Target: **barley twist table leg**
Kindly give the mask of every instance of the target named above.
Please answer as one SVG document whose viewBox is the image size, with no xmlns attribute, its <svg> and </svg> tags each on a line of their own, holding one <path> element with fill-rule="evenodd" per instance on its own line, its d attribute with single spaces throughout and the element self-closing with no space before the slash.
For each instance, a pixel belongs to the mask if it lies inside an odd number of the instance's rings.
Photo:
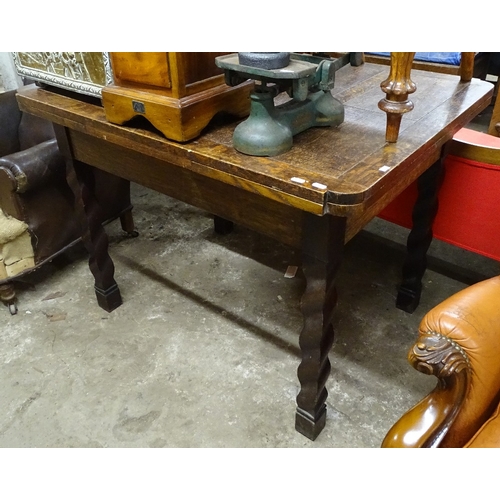
<svg viewBox="0 0 500 500">
<path fill-rule="evenodd" d="M 94 287 L 98 304 L 103 309 L 110 312 L 122 304 L 121 295 L 117 284 L 114 279 L 114 265 L 108 253 L 108 238 L 103 228 L 102 224 L 104 217 L 100 206 L 94 194 L 95 177 L 91 168 L 73 159 L 70 142 L 66 130 L 63 126 L 53 124 L 60 151 L 65 156 L 66 164 L 66 178 L 75 198 L 75 209 L 81 225 L 80 233 L 84 244 L 89 254 L 89 267 L 94 277 L 95 283 Z"/>
<path fill-rule="evenodd" d="M 402 282 L 399 288 L 396 303 L 396 307 L 412 314 L 419 304 L 422 286 L 422 281 L 427 265 L 427 253 L 433 237 L 432 227 L 438 208 L 438 194 L 443 174 L 442 158 L 424 172 L 418 179 L 418 196 L 414 206 L 412 217 L 412 228 L 407 239 L 407 256 L 403 266 L 402 277 Z"/>
<path fill-rule="evenodd" d="M 341 259 L 345 235 L 345 219 L 329 216 L 317 217 L 319 216 L 305 216 L 302 266 L 302 270 L 306 279 L 306 287 L 301 303 L 304 320 L 303 328 L 299 338 L 302 360 L 298 369 L 298 377 L 301 387 L 297 397 L 296 430 L 312 440 L 317 437 L 325 425 L 327 391 L 325 386 L 331 367 L 328 355 L 334 339 L 334 334 L 331 322 L 337 299 L 335 280 Z"/>
</svg>

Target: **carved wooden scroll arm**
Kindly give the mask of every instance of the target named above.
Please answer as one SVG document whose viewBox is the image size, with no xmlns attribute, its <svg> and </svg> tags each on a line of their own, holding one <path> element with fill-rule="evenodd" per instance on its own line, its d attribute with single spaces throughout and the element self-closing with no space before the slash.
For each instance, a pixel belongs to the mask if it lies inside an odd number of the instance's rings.
<svg viewBox="0 0 500 500">
<path fill-rule="evenodd" d="M 436 388 L 402 417 L 390 430 L 382 443 L 382 447 L 438 447 L 443 438 L 451 426 L 464 402 L 470 383 L 470 368 L 467 356 L 463 350 L 457 344 L 447 337 L 435 332 L 430 332 L 425 335 L 421 335 L 408 354 L 408 360 L 413 367 L 423 373 L 436 376 L 438 380 Z"/>
<path fill-rule="evenodd" d="M 403 114 L 412 110 L 414 106 L 412 102 L 408 99 L 408 95 L 416 91 L 416 86 L 410 79 L 411 69 L 415 53 L 399 52 L 391 52 L 391 61 L 389 77 L 381 83 L 382 90 L 387 94 L 386 98 L 382 99 L 378 105 L 380 109 L 387 113 L 386 141 L 392 143 L 397 142 L 402 116 Z"/>
</svg>

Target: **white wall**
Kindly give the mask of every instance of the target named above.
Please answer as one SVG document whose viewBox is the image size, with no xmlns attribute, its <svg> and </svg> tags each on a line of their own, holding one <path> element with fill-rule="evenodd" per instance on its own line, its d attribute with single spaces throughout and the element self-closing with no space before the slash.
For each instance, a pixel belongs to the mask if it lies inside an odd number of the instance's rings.
<svg viewBox="0 0 500 500">
<path fill-rule="evenodd" d="M 0 52 L 0 90 L 10 90 L 18 88 L 22 85 L 22 80 L 17 73 L 15 67 L 12 57 L 11 52 Z"/>
</svg>

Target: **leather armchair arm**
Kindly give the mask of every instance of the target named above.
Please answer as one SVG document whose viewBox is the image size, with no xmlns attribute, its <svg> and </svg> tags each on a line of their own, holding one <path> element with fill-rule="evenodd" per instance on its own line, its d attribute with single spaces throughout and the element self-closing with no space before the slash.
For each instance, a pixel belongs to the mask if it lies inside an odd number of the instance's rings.
<svg viewBox="0 0 500 500">
<path fill-rule="evenodd" d="M 410 350 L 408 358 L 413 367 L 424 373 L 435 375 L 439 379 L 436 388 L 397 422 L 391 429 L 383 441 L 382 447 L 434 447 L 438 446 L 461 447 L 472 437 L 491 414 L 499 401 L 500 389 L 500 276 L 476 284 L 454 295 L 427 313 L 420 325 L 418 340 Z"/>
<path fill-rule="evenodd" d="M 59 152 L 56 139 L 51 139 L 28 149 L 11 154 L 0 158 L 0 167 L 8 170 L 15 181 L 14 190 L 19 193 L 25 193 L 33 189 L 37 189 L 45 184 L 55 176 L 59 176 L 63 177 L 65 174 L 65 165 L 63 157 Z"/>
<path fill-rule="evenodd" d="M 409 411 L 392 427 L 382 443 L 382 447 L 426 448 L 438 446 L 454 421 L 464 402 L 471 378 L 468 357 L 462 349 L 449 339 L 435 332 L 430 332 L 426 335 L 421 335 L 408 354 L 408 359 L 414 368 L 423 373 L 435 375 L 438 379 L 437 387 L 427 396 Z"/>
</svg>

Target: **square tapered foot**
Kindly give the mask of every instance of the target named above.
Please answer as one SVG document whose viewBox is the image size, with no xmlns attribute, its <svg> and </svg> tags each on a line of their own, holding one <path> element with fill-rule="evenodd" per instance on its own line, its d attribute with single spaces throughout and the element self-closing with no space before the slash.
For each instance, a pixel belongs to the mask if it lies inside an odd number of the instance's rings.
<svg viewBox="0 0 500 500">
<path fill-rule="evenodd" d="M 234 225 L 232 221 L 230 221 L 218 216 L 214 216 L 214 230 L 217 234 L 224 235 L 230 234 L 233 230 L 234 229 Z"/>
<path fill-rule="evenodd" d="M 401 286 L 398 291 L 396 302 L 396 306 L 397 308 L 409 313 L 413 313 L 418 306 L 420 301 L 421 294 L 421 290 L 416 290 L 404 287 Z"/>
<path fill-rule="evenodd" d="M 320 412 L 317 418 L 315 419 L 308 413 L 298 408 L 296 412 L 295 429 L 309 439 L 313 441 L 317 438 L 325 426 L 326 422 L 326 404 Z"/>
<path fill-rule="evenodd" d="M 97 299 L 98 305 L 107 312 L 111 312 L 122 304 L 122 300 L 120 292 L 117 284 L 114 284 L 106 290 L 103 290 L 95 286 L 94 287 Z"/>
</svg>

